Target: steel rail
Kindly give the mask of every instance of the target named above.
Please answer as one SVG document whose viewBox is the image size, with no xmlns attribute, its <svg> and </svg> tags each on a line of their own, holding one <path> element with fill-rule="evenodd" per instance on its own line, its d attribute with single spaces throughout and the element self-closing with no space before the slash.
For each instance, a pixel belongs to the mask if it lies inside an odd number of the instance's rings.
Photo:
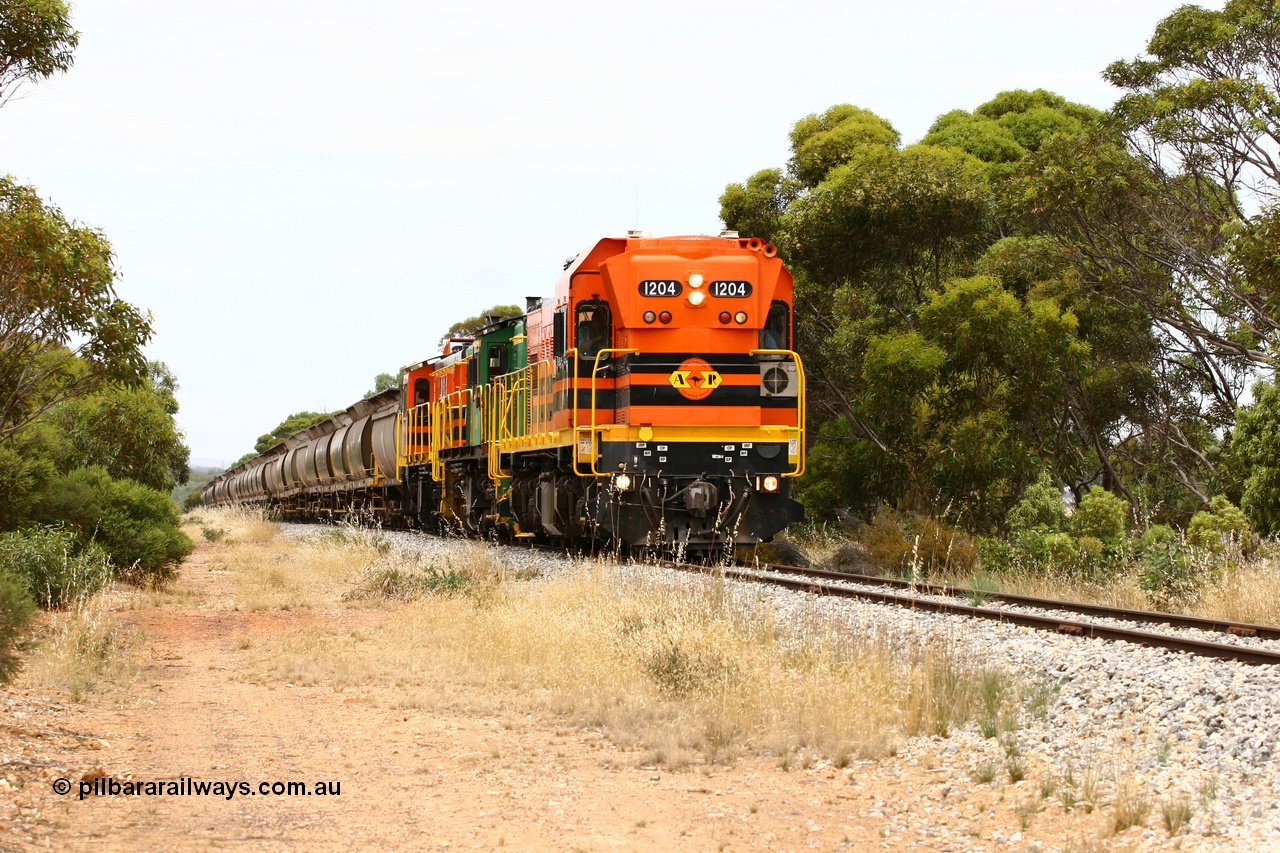
<svg viewBox="0 0 1280 853">
<path fill-rule="evenodd" d="M 812 570 L 789 567 L 808 576 L 794 578 L 765 574 L 778 568 L 747 569 L 661 562 L 662 566 L 746 582 L 763 583 L 817 595 L 860 599 L 942 614 L 966 616 L 1028 627 L 1067 635 L 1117 641 L 1254 665 L 1280 665 L 1280 652 L 1248 646 L 1192 639 L 1148 631 L 1115 627 L 1022 612 L 968 605 L 957 602 L 932 600 L 908 595 L 853 588 L 819 580 L 809 574 Z M 847 580 L 857 576 L 835 575 Z"/>
<path fill-rule="evenodd" d="M 965 616 L 1016 625 L 1071 636 L 1122 642 L 1252 665 L 1280 665 L 1280 651 L 1238 644 L 1199 640 L 1161 633 L 1073 620 L 1046 615 L 963 604 L 956 601 L 940 601 L 908 595 L 849 587 L 826 579 L 848 582 L 870 581 L 888 586 L 911 586 L 909 581 L 836 573 L 828 570 L 766 564 L 758 568 L 701 565 L 660 560 L 654 564 L 667 568 L 739 581 L 766 584 L 816 595 L 868 601 L 947 615 Z M 1006 594 L 992 594 L 1042 609 L 1080 608 L 1079 612 L 1138 621 L 1143 617 L 1161 617 L 1230 626 L 1238 624 L 1148 611 L 1136 611 Z M 1247 626 L 1268 632 L 1257 636 L 1280 635 L 1280 629 L 1269 626 Z M 565 548 L 529 543 L 532 549 L 565 552 Z M 916 584 L 917 591 L 955 589 L 936 585 Z M 956 590 L 964 595 L 969 590 Z M 1187 627 L 1202 627 L 1198 623 Z"/>
<path fill-rule="evenodd" d="M 1280 627 L 1154 611 L 1139 610 L 1000 592 L 993 592 L 921 582 L 914 583 L 907 580 L 837 572 L 831 570 L 784 565 L 762 564 L 761 570 L 787 573 L 910 590 L 921 593 L 963 598 L 978 595 L 988 599 L 1045 610 L 1059 610 L 1090 616 L 1137 622 L 1160 624 L 1262 639 L 1280 640 Z"/>
</svg>

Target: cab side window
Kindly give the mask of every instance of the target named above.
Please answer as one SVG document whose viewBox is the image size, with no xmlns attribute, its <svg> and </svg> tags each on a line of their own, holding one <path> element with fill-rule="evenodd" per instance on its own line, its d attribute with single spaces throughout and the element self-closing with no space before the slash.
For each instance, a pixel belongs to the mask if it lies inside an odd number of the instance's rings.
<svg viewBox="0 0 1280 853">
<path fill-rule="evenodd" d="M 790 332 L 790 310 L 787 302 L 773 301 L 771 305 L 759 339 L 761 349 L 791 349 Z"/>
<path fill-rule="evenodd" d="M 488 350 L 488 357 L 487 361 L 488 369 L 488 375 L 490 378 L 505 374 L 508 370 L 508 348 L 504 345 L 493 345 Z"/>
<path fill-rule="evenodd" d="M 565 309 L 562 308 L 554 313 L 553 318 L 553 355 L 558 357 L 563 355 L 566 350 L 566 318 Z"/>
<path fill-rule="evenodd" d="M 580 358 L 594 359 L 600 351 L 611 347 L 611 327 L 609 306 L 602 302 L 583 302 L 578 304 L 575 314 L 576 343 Z"/>
</svg>

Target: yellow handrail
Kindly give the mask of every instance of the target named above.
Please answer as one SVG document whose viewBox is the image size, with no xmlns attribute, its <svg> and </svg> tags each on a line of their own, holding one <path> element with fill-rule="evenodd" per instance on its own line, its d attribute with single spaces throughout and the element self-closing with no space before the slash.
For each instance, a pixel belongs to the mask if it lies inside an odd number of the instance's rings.
<svg viewBox="0 0 1280 853">
<path fill-rule="evenodd" d="M 800 476 L 805 472 L 806 462 L 805 446 L 806 412 L 805 375 L 801 358 L 795 351 L 782 349 L 754 349 L 749 351 L 749 355 L 753 356 L 768 355 L 777 355 L 791 358 L 796 366 L 797 374 L 797 425 L 796 429 L 797 455 L 796 467 L 790 472 L 785 473 L 781 476 L 791 478 Z"/>
<path fill-rule="evenodd" d="M 453 447 L 455 441 L 460 439 L 455 433 L 453 412 L 462 412 L 462 428 L 465 437 L 466 423 L 465 413 L 471 398 L 472 388 L 463 388 L 439 399 L 434 405 L 435 411 L 431 426 L 431 444 L 429 453 L 432 469 L 432 479 L 437 482 L 443 481 L 444 466 L 439 453 L 444 449 L 446 428 L 448 431 L 449 447 Z"/>
<path fill-rule="evenodd" d="M 602 358 L 607 355 L 620 354 L 632 355 L 639 354 L 640 350 L 633 348 L 603 348 L 596 353 L 591 376 L 591 401 L 589 434 L 591 459 L 591 475 L 597 477 L 609 476 L 608 474 L 599 472 L 596 463 L 598 458 L 597 411 L 597 380 Z M 573 467 L 575 475 L 586 476 L 578 468 L 578 458 L 579 454 L 578 435 L 583 431 L 577 416 L 577 352 L 575 349 L 575 366 L 571 390 L 573 397 L 575 415 L 574 420 L 574 442 Z"/>
<path fill-rule="evenodd" d="M 510 473 L 501 469 L 501 452 L 498 444 L 501 433 L 501 427 L 505 420 L 507 391 L 504 384 L 499 381 L 490 384 L 485 390 L 482 439 L 487 446 L 487 471 L 494 488 L 495 503 L 502 499 L 501 488 L 501 480 L 510 477 Z"/>
</svg>

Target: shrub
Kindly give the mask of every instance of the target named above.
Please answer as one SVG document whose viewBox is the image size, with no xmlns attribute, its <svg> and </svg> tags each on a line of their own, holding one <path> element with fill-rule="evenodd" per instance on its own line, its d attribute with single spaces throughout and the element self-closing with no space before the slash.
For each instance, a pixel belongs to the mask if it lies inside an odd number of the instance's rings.
<svg viewBox="0 0 1280 853">
<path fill-rule="evenodd" d="M 30 595 L 43 607 L 63 607 L 91 596 L 103 587 L 111 576 L 111 568 L 107 555 L 102 548 L 93 543 L 78 549 L 75 533 L 65 528 L 38 526 L 0 535 L 0 572 L 24 582 Z"/>
<path fill-rule="evenodd" d="M 19 654 L 23 647 L 23 637 L 26 626 L 36 609 L 24 581 L 0 570 L 0 685 L 7 684 L 17 673 L 21 665 Z"/>
<path fill-rule="evenodd" d="M 103 468 L 91 467 L 74 471 L 56 482 L 51 496 L 40 505 L 36 514 L 40 520 L 63 520 L 75 527 L 81 544 L 97 541 L 122 573 L 140 580 L 156 581 L 164 578 L 173 564 L 192 551 L 192 542 L 179 528 L 180 521 L 176 507 L 168 495 L 127 480 L 113 480 Z"/>
<path fill-rule="evenodd" d="M 1074 538 L 1065 533 L 1051 533 L 1043 537 L 1044 550 L 1049 563 L 1056 567 L 1069 568 L 1077 562 L 1079 557 L 1079 549 Z"/>
<path fill-rule="evenodd" d="M 1112 551 L 1118 550 L 1122 547 L 1126 524 L 1128 505 L 1124 500 L 1101 487 L 1093 487 L 1082 499 L 1079 507 L 1071 520 L 1072 531 L 1078 537 L 1091 536 L 1104 542 Z"/>
<path fill-rule="evenodd" d="M 1091 562 L 1095 562 L 1103 558 L 1105 551 L 1105 543 L 1101 540 L 1092 536 L 1082 536 L 1076 543 L 1080 557 Z"/>
<path fill-rule="evenodd" d="M 1016 534 L 1039 528 L 1050 531 L 1061 531 L 1066 527 L 1067 519 L 1061 493 L 1053 483 L 1049 474 L 1046 472 L 1041 474 L 1036 482 L 1026 488 L 1022 498 L 1008 513 L 1006 523 L 1011 532 Z"/>
<path fill-rule="evenodd" d="M 1258 531 L 1268 535 L 1280 532 L 1280 387 L 1273 383 L 1259 382 L 1252 387 L 1254 403 L 1237 411 L 1236 426 L 1230 444 L 1240 470 L 1248 472 L 1240 504 Z"/>
<path fill-rule="evenodd" d="M 1252 543 L 1252 531 L 1246 515 L 1224 496 L 1218 495 L 1211 499 L 1209 510 L 1196 513 L 1190 521 L 1187 532 L 1187 538 L 1192 544 L 1206 548 L 1216 553 L 1221 553 L 1227 540 L 1234 539 L 1242 549 L 1249 549 Z"/>
<path fill-rule="evenodd" d="M 53 457 L 56 452 L 56 434 L 45 425 L 37 423 L 26 428 L 7 441 L 0 443 L 0 508 L 0 531 L 15 529 L 30 517 L 31 511 L 49 492 L 57 474 Z"/>
<path fill-rule="evenodd" d="M 913 570 L 913 563 L 917 562 L 921 577 L 935 576 L 945 573 L 960 575 L 970 574 L 979 566 L 978 550 L 972 539 L 959 530 L 927 516 L 902 516 L 889 512 L 880 512 L 872 522 L 862 528 L 861 537 L 868 561 L 888 574 L 910 575 Z"/>
<path fill-rule="evenodd" d="M 1171 602 L 1190 599 L 1198 594 L 1205 578 L 1207 566 L 1197 560 L 1185 541 L 1175 530 L 1165 525 L 1153 525 L 1134 543 L 1141 570 L 1137 583 L 1155 605 L 1164 606 Z"/>
<path fill-rule="evenodd" d="M 976 542 L 980 565 L 988 572 L 995 573 L 1008 572 L 1020 567 L 1022 554 L 1019 549 L 1002 539 L 991 537 L 979 537 Z"/>
</svg>

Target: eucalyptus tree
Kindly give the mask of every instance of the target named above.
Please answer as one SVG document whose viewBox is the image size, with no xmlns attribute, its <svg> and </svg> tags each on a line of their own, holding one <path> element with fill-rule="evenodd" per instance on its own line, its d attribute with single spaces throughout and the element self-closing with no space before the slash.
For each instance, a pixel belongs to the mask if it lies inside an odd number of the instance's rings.
<svg viewBox="0 0 1280 853">
<path fill-rule="evenodd" d="M 22 87 L 69 70 L 74 60 L 74 52 L 79 40 L 79 33 L 71 25 L 69 4 L 60 0 L 0 0 L 0 106 L 13 98 Z"/>
</svg>

